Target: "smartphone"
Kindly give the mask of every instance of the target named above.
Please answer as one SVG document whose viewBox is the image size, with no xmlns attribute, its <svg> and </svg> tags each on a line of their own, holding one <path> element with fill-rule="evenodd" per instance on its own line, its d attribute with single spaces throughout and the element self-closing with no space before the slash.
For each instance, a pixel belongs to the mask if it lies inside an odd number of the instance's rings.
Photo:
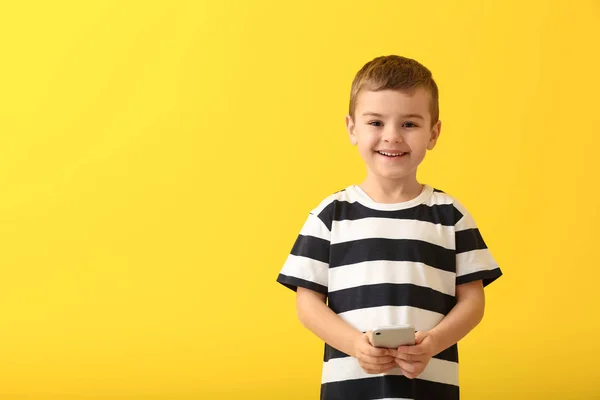
<svg viewBox="0 0 600 400">
<path fill-rule="evenodd" d="M 415 345 L 415 330 L 413 325 L 398 325 L 396 326 L 389 326 L 376 328 L 372 332 L 372 343 L 374 347 L 389 348 L 396 348 L 405 345 Z"/>
</svg>

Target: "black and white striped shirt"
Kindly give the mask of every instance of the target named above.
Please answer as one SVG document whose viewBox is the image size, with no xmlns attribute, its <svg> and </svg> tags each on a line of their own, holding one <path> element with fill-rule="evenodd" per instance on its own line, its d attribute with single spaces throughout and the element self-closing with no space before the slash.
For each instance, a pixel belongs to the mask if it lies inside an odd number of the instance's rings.
<svg viewBox="0 0 600 400">
<path fill-rule="evenodd" d="M 363 332 L 382 326 L 410 324 L 420 331 L 428 331 L 435 327 L 455 305 L 456 285 L 482 279 L 485 287 L 503 274 L 487 248 L 473 219 L 466 209 L 451 196 L 426 185 L 419 196 L 410 201 L 393 204 L 376 203 L 358 186 L 353 185 L 325 199 L 310 213 L 277 279 L 280 283 L 293 290 L 304 287 L 327 295 L 329 307 L 353 327 Z M 325 344 L 321 389 L 321 399 L 363 400 L 368 399 L 459 399 L 458 346 L 454 345 L 433 357 L 421 375 L 413 380 L 404 377 L 398 368 L 384 374 L 370 375 L 363 371 L 355 359 Z"/>
</svg>

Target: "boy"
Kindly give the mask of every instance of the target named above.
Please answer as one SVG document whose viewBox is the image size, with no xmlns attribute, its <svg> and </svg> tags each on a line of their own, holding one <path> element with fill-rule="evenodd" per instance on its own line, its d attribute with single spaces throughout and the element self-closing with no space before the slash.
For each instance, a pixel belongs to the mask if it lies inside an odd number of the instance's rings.
<svg viewBox="0 0 600 400">
<path fill-rule="evenodd" d="M 397 56 L 377 57 L 365 65 L 357 74 L 352 84 L 349 114 L 346 123 L 351 143 L 356 146 L 368 170 L 363 184 L 353 185 L 328 197 L 310 213 L 277 279 L 283 285 L 297 291 L 297 313 L 302 324 L 325 342 L 321 390 L 321 399 L 413 399 L 418 400 L 459 399 L 457 343 L 482 320 L 484 309 L 484 287 L 502 275 L 468 211 L 450 195 L 417 181 L 417 169 L 427 151 L 433 149 L 440 134 L 441 124 L 438 118 L 438 89 L 429 70 L 415 60 Z M 374 348 L 369 334 L 375 327 L 411 324 L 417 329 L 415 345 L 391 349 Z"/>
</svg>

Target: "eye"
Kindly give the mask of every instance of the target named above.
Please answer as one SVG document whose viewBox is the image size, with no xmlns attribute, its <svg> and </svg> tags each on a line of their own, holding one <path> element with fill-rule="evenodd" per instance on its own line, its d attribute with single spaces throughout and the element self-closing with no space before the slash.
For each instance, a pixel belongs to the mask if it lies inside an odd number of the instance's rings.
<svg viewBox="0 0 600 400">
<path fill-rule="evenodd" d="M 403 124 L 403 127 L 410 128 L 418 127 L 419 126 L 414 123 L 409 121 L 408 121 Z"/>
<path fill-rule="evenodd" d="M 380 121 L 369 121 L 368 124 L 369 125 L 377 127 L 383 126 L 383 123 Z"/>
</svg>

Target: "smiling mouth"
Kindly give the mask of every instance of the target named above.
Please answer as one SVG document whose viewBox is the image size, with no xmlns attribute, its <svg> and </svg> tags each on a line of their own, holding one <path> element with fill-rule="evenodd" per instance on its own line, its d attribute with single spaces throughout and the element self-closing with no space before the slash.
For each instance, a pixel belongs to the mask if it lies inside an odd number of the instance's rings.
<svg viewBox="0 0 600 400">
<path fill-rule="evenodd" d="M 390 153 L 381 151 L 377 151 L 378 154 L 388 157 L 392 158 L 396 157 L 400 157 L 408 153 L 403 152 L 398 152 Z"/>
</svg>

